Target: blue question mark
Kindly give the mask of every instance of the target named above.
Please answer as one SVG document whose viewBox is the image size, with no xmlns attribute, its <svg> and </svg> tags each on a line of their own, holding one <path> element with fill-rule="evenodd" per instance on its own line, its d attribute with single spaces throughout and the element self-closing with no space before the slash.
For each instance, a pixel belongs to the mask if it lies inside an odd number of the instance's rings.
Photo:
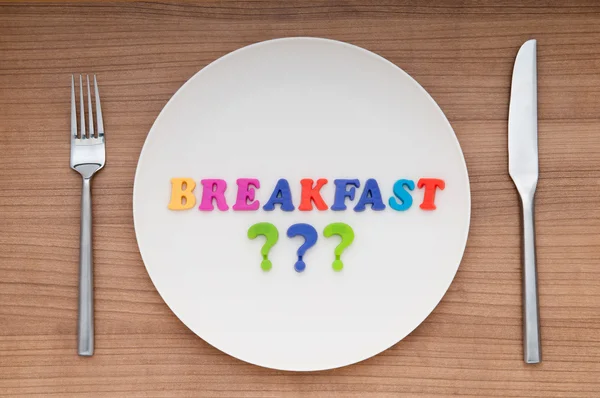
<svg viewBox="0 0 600 398">
<path fill-rule="evenodd" d="M 315 228 L 311 225 L 302 223 L 291 225 L 287 231 L 287 237 L 292 238 L 299 235 L 305 238 L 305 242 L 297 249 L 298 261 L 294 264 L 294 269 L 298 272 L 302 272 L 306 269 L 306 265 L 302 258 L 308 249 L 315 245 L 318 238 L 318 234 Z"/>
</svg>

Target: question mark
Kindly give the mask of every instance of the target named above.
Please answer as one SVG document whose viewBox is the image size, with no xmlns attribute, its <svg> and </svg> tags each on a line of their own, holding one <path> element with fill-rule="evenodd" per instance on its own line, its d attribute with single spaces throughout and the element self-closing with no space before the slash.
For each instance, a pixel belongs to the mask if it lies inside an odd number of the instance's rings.
<svg viewBox="0 0 600 398">
<path fill-rule="evenodd" d="M 335 249 L 334 253 L 336 258 L 332 264 L 332 266 L 335 271 L 341 271 L 343 268 L 343 263 L 340 258 L 344 250 L 350 245 L 351 245 L 354 239 L 354 232 L 352 228 L 348 225 L 344 223 L 333 223 L 326 226 L 323 233 L 325 237 L 330 237 L 333 235 L 339 235 L 341 238 L 341 242 Z"/>
<path fill-rule="evenodd" d="M 298 261 L 294 264 L 294 269 L 298 272 L 302 272 L 306 269 L 306 265 L 302 258 L 308 249 L 315 245 L 318 238 L 318 234 L 315 228 L 311 225 L 302 223 L 291 225 L 287 231 L 287 236 L 291 238 L 299 235 L 305 238 L 305 242 L 297 249 Z"/>
<path fill-rule="evenodd" d="M 261 263 L 261 267 L 264 271 L 268 271 L 272 268 L 272 264 L 268 257 L 269 252 L 272 247 L 277 243 L 279 235 L 277 228 L 273 224 L 265 222 L 261 222 L 253 225 L 248 229 L 248 238 L 255 239 L 258 235 L 262 235 L 266 237 L 266 241 L 261 250 L 261 254 L 263 258 Z"/>
</svg>

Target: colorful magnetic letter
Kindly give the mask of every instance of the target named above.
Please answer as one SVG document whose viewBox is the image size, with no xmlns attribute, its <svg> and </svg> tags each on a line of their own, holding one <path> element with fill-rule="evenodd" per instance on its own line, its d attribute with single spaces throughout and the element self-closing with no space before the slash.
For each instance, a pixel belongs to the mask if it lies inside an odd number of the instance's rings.
<svg viewBox="0 0 600 398">
<path fill-rule="evenodd" d="M 265 244 L 261 247 L 261 254 L 263 258 L 261 264 L 261 268 L 265 271 L 269 271 L 272 267 L 272 262 L 268 259 L 268 255 L 271 249 L 277 242 L 279 237 L 277 228 L 273 224 L 265 222 L 261 222 L 253 225 L 248 229 L 247 235 L 249 239 L 255 239 L 259 235 L 265 236 L 266 240 Z"/>
<path fill-rule="evenodd" d="M 313 202 L 318 210 L 322 211 L 328 209 L 327 205 L 322 198 L 320 193 L 320 189 L 329 181 L 322 178 L 317 180 L 316 185 L 313 187 L 314 180 L 310 179 L 303 179 L 300 181 L 302 186 L 301 197 L 301 202 L 298 208 L 301 211 L 309 211 L 313 210 L 312 203 Z"/>
<path fill-rule="evenodd" d="M 198 210 L 207 211 L 211 211 L 214 209 L 213 204 L 213 199 L 216 200 L 218 209 L 222 211 L 228 210 L 229 208 L 226 202 L 225 195 L 225 191 L 227 187 L 226 181 L 219 179 L 205 179 L 200 181 L 203 186 L 203 190 L 201 203 Z"/>
<path fill-rule="evenodd" d="M 442 179 L 425 178 L 421 178 L 418 182 L 418 189 L 425 187 L 423 202 L 421 203 L 420 208 L 424 210 L 435 210 L 436 208 L 434 203 L 435 199 L 435 194 L 437 187 L 442 191 L 445 187 L 445 183 Z"/>
<path fill-rule="evenodd" d="M 196 185 L 194 180 L 190 178 L 172 178 L 171 183 L 172 187 L 171 192 L 171 198 L 167 208 L 174 210 L 186 210 L 195 206 L 196 200 L 195 195 L 192 193 Z"/>
<path fill-rule="evenodd" d="M 353 242 L 354 238 L 354 233 L 352 228 L 348 225 L 344 223 L 333 223 L 326 226 L 323 233 L 325 237 L 330 237 L 334 235 L 338 235 L 342 238 L 340 244 L 336 247 L 334 251 L 335 259 L 332 264 L 332 268 L 336 271 L 341 271 L 343 268 L 343 263 L 341 260 L 341 256 L 344 250 Z"/>
<path fill-rule="evenodd" d="M 251 211 L 258 210 L 260 204 L 258 200 L 254 201 L 256 192 L 253 187 L 260 188 L 260 183 L 258 179 L 242 178 L 237 179 L 237 183 L 238 187 L 236 203 L 233 205 L 232 209 L 238 211 Z"/>
<path fill-rule="evenodd" d="M 396 197 L 402 202 L 399 204 L 395 197 L 389 197 L 389 206 L 393 209 L 397 211 L 403 211 L 407 210 L 412 206 L 413 200 L 411 195 L 405 188 L 411 191 L 414 190 L 415 186 L 414 181 L 410 180 L 403 179 L 397 181 L 393 186 L 393 192 Z"/>
<path fill-rule="evenodd" d="M 356 188 L 360 187 L 360 181 L 357 179 L 334 179 L 335 189 L 334 203 L 331 207 L 331 210 L 336 211 L 341 211 L 346 210 L 345 197 L 349 198 L 350 200 L 354 200 Z M 349 189 L 347 189 L 348 186 L 353 186 Z"/>
<path fill-rule="evenodd" d="M 366 210 L 366 204 L 371 204 L 371 209 L 377 211 L 384 210 L 386 206 L 383 202 L 380 190 L 377 181 L 374 179 L 368 179 L 365 183 L 363 191 L 361 196 L 356 206 L 354 207 L 354 211 L 360 212 Z"/>
<path fill-rule="evenodd" d="M 298 259 L 293 268 L 298 272 L 303 272 L 307 266 L 303 260 L 303 257 L 308 249 L 315 245 L 318 238 L 318 234 L 315 228 L 311 225 L 302 223 L 291 225 L 287 231 L 287 236 L 291 238 L 298 236 L 302 236 L 305 240 L 303 244 L 298 248 L 297 253 Z"/>
<path fill-rule="evenodd" d="M 295 208 L 293 204 L 292 199 L 290 187 L 288 181 L 285 179 L 280 179 L 277 183 L 275 188 L 269 200 L 262 208 L 266 211 L 273 211 L 275 207 L 274 204 L 280 204 L 281 210 L 286 211 L 293 211 Z"/>
</svg>

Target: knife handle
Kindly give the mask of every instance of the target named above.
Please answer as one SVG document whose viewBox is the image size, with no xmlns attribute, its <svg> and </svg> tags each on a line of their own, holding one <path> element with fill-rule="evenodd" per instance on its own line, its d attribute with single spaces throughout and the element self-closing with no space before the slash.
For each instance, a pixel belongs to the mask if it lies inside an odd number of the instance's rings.
<svg viewBox="0 0 600 398">
<path fill-rule="evenodd" d="M 536 257 L 534 219 L 534 203 L 533 194 L 528 197 L 521 197 L 523 220 L 523 302 L 524 319 L 523 323 L 524 329 L 524 359 L 526 363 L 533 364 L 541 362 L 541 353 L 538 298 L 537 285 Z"/>
</svg>

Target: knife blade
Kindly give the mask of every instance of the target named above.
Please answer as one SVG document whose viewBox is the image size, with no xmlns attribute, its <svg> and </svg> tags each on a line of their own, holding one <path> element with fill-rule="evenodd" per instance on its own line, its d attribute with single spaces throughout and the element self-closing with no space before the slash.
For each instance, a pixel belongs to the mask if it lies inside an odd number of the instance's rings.
<svg viewBox="0 0 600 398">
<path fill-rule="evenodd" d="M 529 40 L 522 45 L 515 60 L 512 79 L 510 101 L 508 127 L 509 173 L 520 195 L 523 221 L 523 249 L 522 253 L 523 271 L 523 301 L 524 359 L 526 363 L 532 364 L 541 362 L 541 349 L 537 284 L 534 215 L 534 201 L 539 172 L 538 165 L 537 96 L 537 79 L 536 40 Z"/>
</svg>

